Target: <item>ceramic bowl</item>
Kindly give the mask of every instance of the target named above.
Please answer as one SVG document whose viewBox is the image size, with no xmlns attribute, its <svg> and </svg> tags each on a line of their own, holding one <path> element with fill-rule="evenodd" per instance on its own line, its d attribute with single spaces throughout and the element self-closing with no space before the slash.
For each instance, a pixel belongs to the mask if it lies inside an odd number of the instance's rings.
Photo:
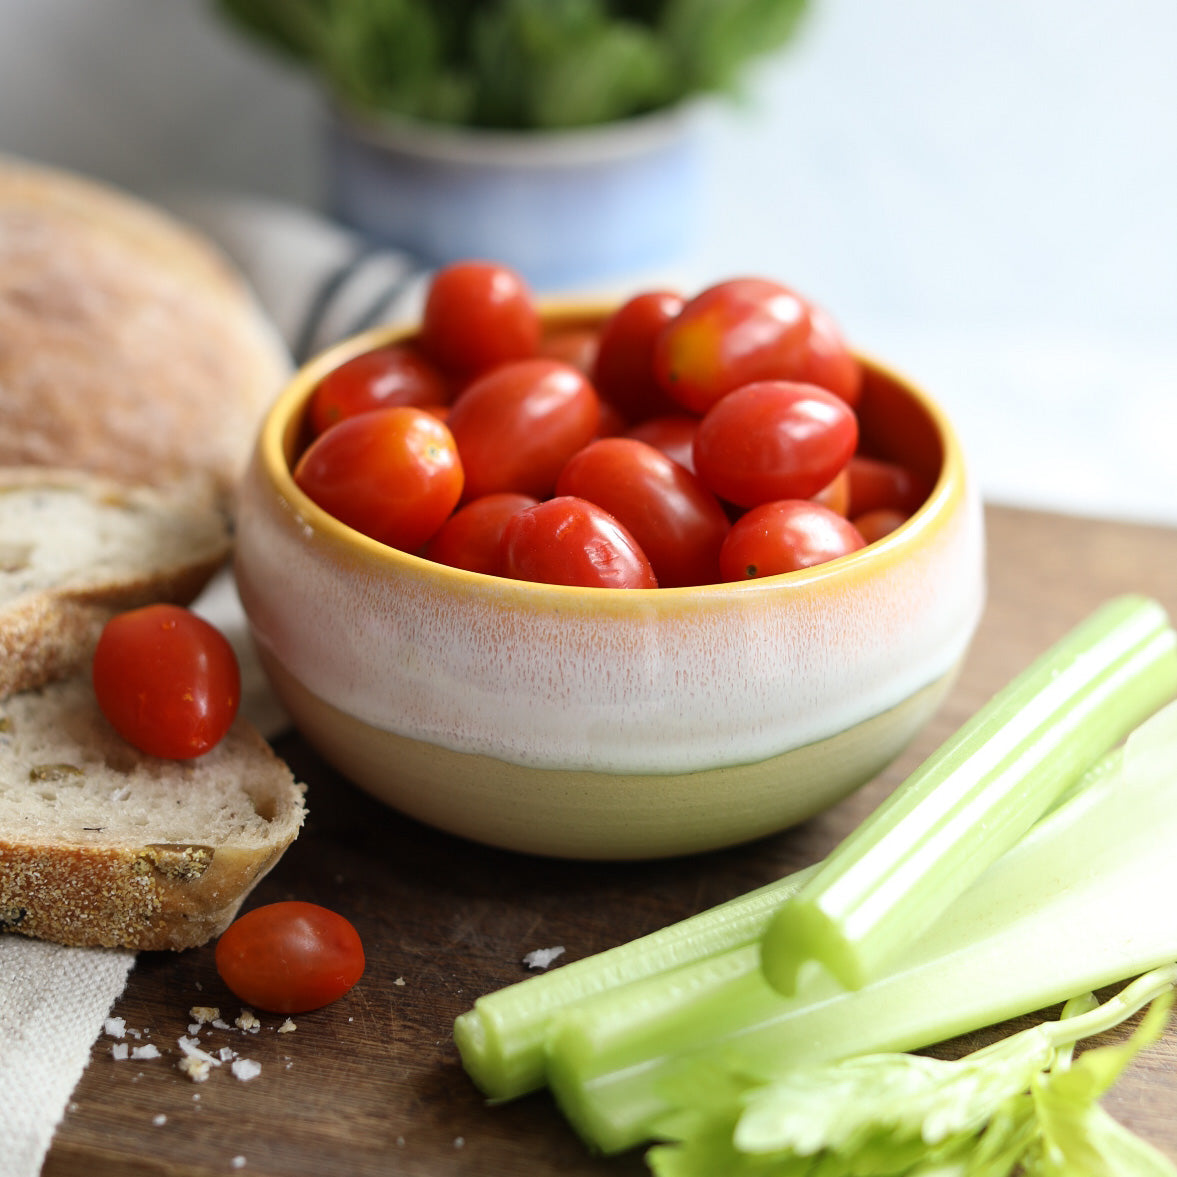
<svg viewBox="0 0 1177 1177">
<path fill-rule="evenodd" d="M 894 373 L 867 359 L 860 433 L 871 452 L 908 464 L 935 486 L 911 520 L 879 542 L 814 569 L 742 583 L 653 590 L 588 589 L 520 582 L 457 570 L 385 546 L 341 524 L 302 494 L 290 475 L 309 394 L 327 371 L 354 355 L 410 332 L 385 328 L 352 339 L 319 356 L 298 373 L 265 420 L 238 502 L 236 576 L 258 654 L 278 696 L 308 741 L 341 773 L 399 811 L 461 836 L 507 849 L 570 858 L 627 859 L 674 855 L 728 846 L 787 828 L 838 801 L 878 773 L 931 717 L 953 680 L 979 620 L 984 594 L 983 526 L 979 500 L 951 425 L 931 398 Z M 600 319 L 606 309 L 548 309 L 549 323 Z"/>
</svg>

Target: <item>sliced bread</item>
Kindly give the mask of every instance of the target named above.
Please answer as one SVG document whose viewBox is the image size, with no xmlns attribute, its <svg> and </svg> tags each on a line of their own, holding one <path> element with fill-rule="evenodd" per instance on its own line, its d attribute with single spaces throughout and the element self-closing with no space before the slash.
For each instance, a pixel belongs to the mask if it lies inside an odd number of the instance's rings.
<svg viewBox="0 0 1177 1177">
<path fill-rule="evenodd" d="M 230 554 L 232 538 L 228 520 L 210 495 L 178 488 L 127 487 L 81 472 L 26 467 L 0 469 L 0 697 L 50 681 L 86 664 L 104 624 L 113 612 L 155 601 L 190 603 Z"/>
<path fill-rule="evenodd" d="M 156 759 L 139 753 L 112 730 L 99 709 L 87 675 L 77 677 L 0 701 L 0 930 L 77 946 L 101 946 L 145 950 L 195 947 L 218 935 L 232 921 L 246 895 L 274 865 L 297 834 L 304 818 L 303 788 L 255 730 L 240 717 L 224 740 L 202 758 L 181 762 Z"/>
</svg>

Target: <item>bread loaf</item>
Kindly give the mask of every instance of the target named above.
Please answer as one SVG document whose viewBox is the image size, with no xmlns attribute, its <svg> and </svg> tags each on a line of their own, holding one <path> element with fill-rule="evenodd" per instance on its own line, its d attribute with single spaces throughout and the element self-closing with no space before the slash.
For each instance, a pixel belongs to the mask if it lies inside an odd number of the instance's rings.
<svg viewBox="0 0 1177 1177">
<path fill-rule="evenodd" d="M 240 718 L 220 745 L 196 760 L 175 762 L 142 755 L 113 731 L 99 709 L 87 676 L 80 676 L 0 701 L 0 930 L 73 945 L 155 950 L 194 947 L 218 935 L 232 921 L 246 895 L 272 867 L 296 835 L 304 818 L 303 789 L 256 731 Z"/>
<path fill-rule="evenodd" d="M 0 466 L 29 464 L 86 469 L 125 481 L 157 484 L 200 476 L 227 496 L 243 468 L 263 412 L 282 387 L 291 366 L 286 350 L 239 275 L 205 238 L 147 204 L 102 185 L 63 172 L 0 156 Z"/>
<path fill-rule="evenodd" d="M 47 682 L 87 664 L 103 625 L 113 612 L 156 601 L 189 604 L 229 555 L 232 534 L 225 516 L 207 494 L 190 488 L 128 487 L 82 472 L 26 467 L 0 469 L 0 697 Z"/>
</svg>

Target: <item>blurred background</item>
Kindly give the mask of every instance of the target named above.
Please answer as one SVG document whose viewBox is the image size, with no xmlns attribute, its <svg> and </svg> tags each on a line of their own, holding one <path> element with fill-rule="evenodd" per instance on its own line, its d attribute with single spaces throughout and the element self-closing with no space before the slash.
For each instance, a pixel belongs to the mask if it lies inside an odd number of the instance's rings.
<svg viewBox="0 0 1177 1177">
<path fill-rule="evenodd" d="M 984 492 L 991 500 L 1148 521 L 1177 522 L 1177 91 L 1177 5 L 1167 0 L 988 0 L 982 4 L 928 0 L 814 0 L 795 38 L 749 72 L 737 99 L 708 102 L 700 112 L 704 190 L 695 232 L 674 271 L 684 285 L 750 272 L 783 280 L 828 306 L 855 343 L 923 382 L 955 417 Z M 84 172 L 163 202 L 190 191 L 252 195 L 318 212 L 325 208 L 324 102 L 312 77 L 254 47 L 199 0 L 0 0 L 0 150 Z"/>
</svg>

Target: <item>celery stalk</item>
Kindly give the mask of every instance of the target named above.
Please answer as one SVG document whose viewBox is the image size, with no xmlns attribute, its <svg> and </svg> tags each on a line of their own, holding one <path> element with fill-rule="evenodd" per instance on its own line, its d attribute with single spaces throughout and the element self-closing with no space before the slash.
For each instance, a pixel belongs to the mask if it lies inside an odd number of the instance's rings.
<svg viewBox="0 0 1177 1177">
<path fill-rule="evenodd" d="M 799 971 L 810 960 L 821 963 L 848 988 L 858 988 L 904 952 L 994 860 L 1016 843 L 1081 773 L 1177 690 L 1176 637 L 1161 606 L 1146 598 L 1127 596 L 1111 601 L 1068 634 L 1000 692 L 931 757 L 825 860 L 816 875 L 776 913 L 762 941 L 762 964 L 769 982 L 787 996 L 794 992 Z"/>
<path fill-rule="evenodd" d="M 477 999 L 472 1009 L 456 1018 L 453 1035 L 466 1071 L 484 1093 L 496 1102 L 511 1099 L 543 1086 L 545 1079 L 544 1039 L 553 1015 L 592 995 L 742 946 L 757 944 L 775 910 L 811 876 L 816 868 L 809 867 L 672 925 L 590 957 L 569 963 L 551 972 L 540 974 Z"/>
<path fill-rule="evenodd" d="M 912 1050 L 1058 1002 L 1177 959 L 1177 928 L 1170 911 L 1177 870 L 1177 707 L 1174 703 L 1138 729 L 1092 773 L 1089 786 L 1077 790 L 986 871 L 898 961 L 858 990 L 847 990 L 825 972 L 809 971 L 794 998 L 785 998 L 764 979 L 755 946 L 743 947 L 585 1001 L 555 1018 L 548 1038 L 548 1078 L 561 1109 L 589 1145 L 613 1153 L 658 1135 L 673 1119 L 675 1086 L 689 1080 L 703 1063 L 764 1078 L 869 1052 Z"/>
</svg>

